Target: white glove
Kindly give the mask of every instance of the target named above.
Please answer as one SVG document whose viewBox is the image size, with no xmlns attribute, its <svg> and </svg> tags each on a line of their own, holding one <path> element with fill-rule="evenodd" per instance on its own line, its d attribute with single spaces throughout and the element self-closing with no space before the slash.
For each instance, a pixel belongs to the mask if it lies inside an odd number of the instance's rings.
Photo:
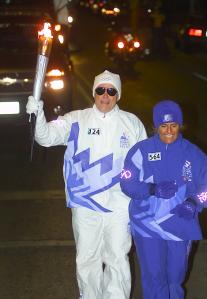
<svg viewBox="0 0 207 299">
<path fill-rule="evenodd" d="M 37 101 L 33 96 L 29 96 L 28 99 L 28 101 L 26 107 L 26 112 L 31 115 L 33 112 L 36 116 L 37 114 L 37 112 L 43 109 L 43 101 Z"/>
</svg>

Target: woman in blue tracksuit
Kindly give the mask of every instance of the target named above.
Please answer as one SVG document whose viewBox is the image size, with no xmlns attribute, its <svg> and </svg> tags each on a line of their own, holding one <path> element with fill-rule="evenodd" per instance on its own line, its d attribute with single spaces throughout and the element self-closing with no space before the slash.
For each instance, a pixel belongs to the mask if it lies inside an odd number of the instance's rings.
<svg viewBox="0 0 207 299">
<path fill-rule="evenodd" d="M 121 185 L 122 191 L 132 199 L 129 206 L 130 224 L 132 233 L 136 247 L 137 256 L 140 264 L 143 293 L 144 299 L 184 299 L 184 292 L 182 286 L 184 281 L 187 269 L 188 258 L 191 247 L 192 240 L 201 240 L 202 236 L 198 219 L 198 214 L 207 204 L 207 157 L 198 147 L 182 137 L 180 130 L 183 120 L 181 109 L 178 104 L 170 100 L 164 100 L 155 105 L 153 112 L 153 119 L 156 132 L 154 136 L 138 143 L 131 148 L 126 158 L 122 174 Z"/>
</svg>

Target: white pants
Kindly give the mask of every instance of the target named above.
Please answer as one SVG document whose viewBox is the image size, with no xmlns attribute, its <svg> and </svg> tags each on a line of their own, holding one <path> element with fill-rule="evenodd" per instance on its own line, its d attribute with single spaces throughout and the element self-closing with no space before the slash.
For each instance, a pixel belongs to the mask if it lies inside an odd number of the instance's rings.
<svg viewBox="0 0 207 299">
<path fill-rule="evenodd" d="M 129 218 L 127 210 L 118 211 L 109 213 L 101 213 L 85 208 L 72 208 L 72 220 L 77 252 L 76 262 L 77 270 L 77 279 L 81 298 L 86 299 L 129 299 L 131 287 L 131 278 L 128 254 L 131 247 L 131 236 L 128 229 Z"/>
</svg>

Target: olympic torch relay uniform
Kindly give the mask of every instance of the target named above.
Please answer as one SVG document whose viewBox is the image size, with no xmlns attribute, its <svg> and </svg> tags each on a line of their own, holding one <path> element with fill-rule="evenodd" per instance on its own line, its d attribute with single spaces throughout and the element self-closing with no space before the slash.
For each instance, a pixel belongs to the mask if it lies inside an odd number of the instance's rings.
<svg viewBox="0 0 207 299">
<path fill-rule="evenodd" d="M 202 236 L 198 219 L 198 212 L 202 211 L 202 206 L 198 205 L 196 215 L 191 220 L 180 217 L 172 212 L 175 207 L 181 204 L 188 198 L 192 197 L 199 192 L 207 190 L 207 157 L 198 147 L 179 135 L 175 142 L 167 144 L 161 141 L 157 133 L 154 136 L 138 143 L 129 151 L 125 161 L 124 169 L 131 173 L 131 177 L 127 179 L 123 177 L 121 184 L 123 192 L 132 198 L 129 206 L 130 224 L 136 247 L 142 274 L 142 280 L 144 299 L 176 299 L 184 298 L 183 291 L 180 286 L 184 280 L 187 267 L 187 259 L 190 248 L 190 244 L 189 240 L 200 240 Z M 170 198 L 166 199 L 150 195 L 148 187 L 150 183 L 158 184 L 165 181 L 174 181 L 177 186 L 177 192 Z M 176 263 L 168 264 L 169 274 L 162 270 L 166 262 L 165 257 L 167 250 L 167 245 L 175 256 Z M 167 285 L 170 285 L 170 298 Z"/>
<path fill-rule="evenodd" d="M 117 105 L 109 112 L 105 114 L 99 111 L 95 105 L 91 108 L 70 112 L 47 124 L 42 110 L 38 114 L 36 126 L 36 141 L 41 145 L 48 147 L 52 145 L 68 145 L 65 152 L 63 169 L 64 175 L 67 206 L 72 208 L 73 222 L 73 227 L 77 250 L 77 275 L 79 287 L 84 299 L 129 299 L 131 282 L 128 255 L 131 245 L 131 238 L 128 229 L 128 210 L 129 198 L 120 191 L 120 177 L 125 157 L 129 149 L 137 142 L 146 138 L 146 133 L 143 125 L 139 119 L 133 114 L 120 110 Z M 102 263 L 106 265 L 103 273 Z"/>
</svg>

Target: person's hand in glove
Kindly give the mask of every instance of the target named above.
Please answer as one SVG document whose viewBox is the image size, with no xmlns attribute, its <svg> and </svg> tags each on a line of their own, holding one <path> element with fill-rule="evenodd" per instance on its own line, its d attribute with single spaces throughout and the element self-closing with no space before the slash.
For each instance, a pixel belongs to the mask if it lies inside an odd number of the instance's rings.
<svg viewBox="0 0 207 299">
<path fill-rule="evenodd" d="M 157 196 L 155 197 L 161 198 L 168 199 L 174 196 L 178 189 L 177 185 L 176 185 L 175 181 L 165 181 L 158 184 L 154 184 L 151 188 L 151 194 Z"/>
<path fill-rule="evenodd" d="M 28 101 L 26 107 L 26 112 L 31 115 L 33 112 L 36 116 L 38 111 L 43 109 L 43 101 L 37 101 L 33 96 L 29 96 L 28 99 Z"/>
<path fill-rule="evenodd" d="M 187 200 L 183 202 L 184 203 L 178 205 L 173 209 L 170 212 L 170 213 L 178 215 L 178 216 L 188 220 L 190 220 L 194 218 L 196 213 L 196 203 L 191 199 L 187 199 Z"/>
</svg>

